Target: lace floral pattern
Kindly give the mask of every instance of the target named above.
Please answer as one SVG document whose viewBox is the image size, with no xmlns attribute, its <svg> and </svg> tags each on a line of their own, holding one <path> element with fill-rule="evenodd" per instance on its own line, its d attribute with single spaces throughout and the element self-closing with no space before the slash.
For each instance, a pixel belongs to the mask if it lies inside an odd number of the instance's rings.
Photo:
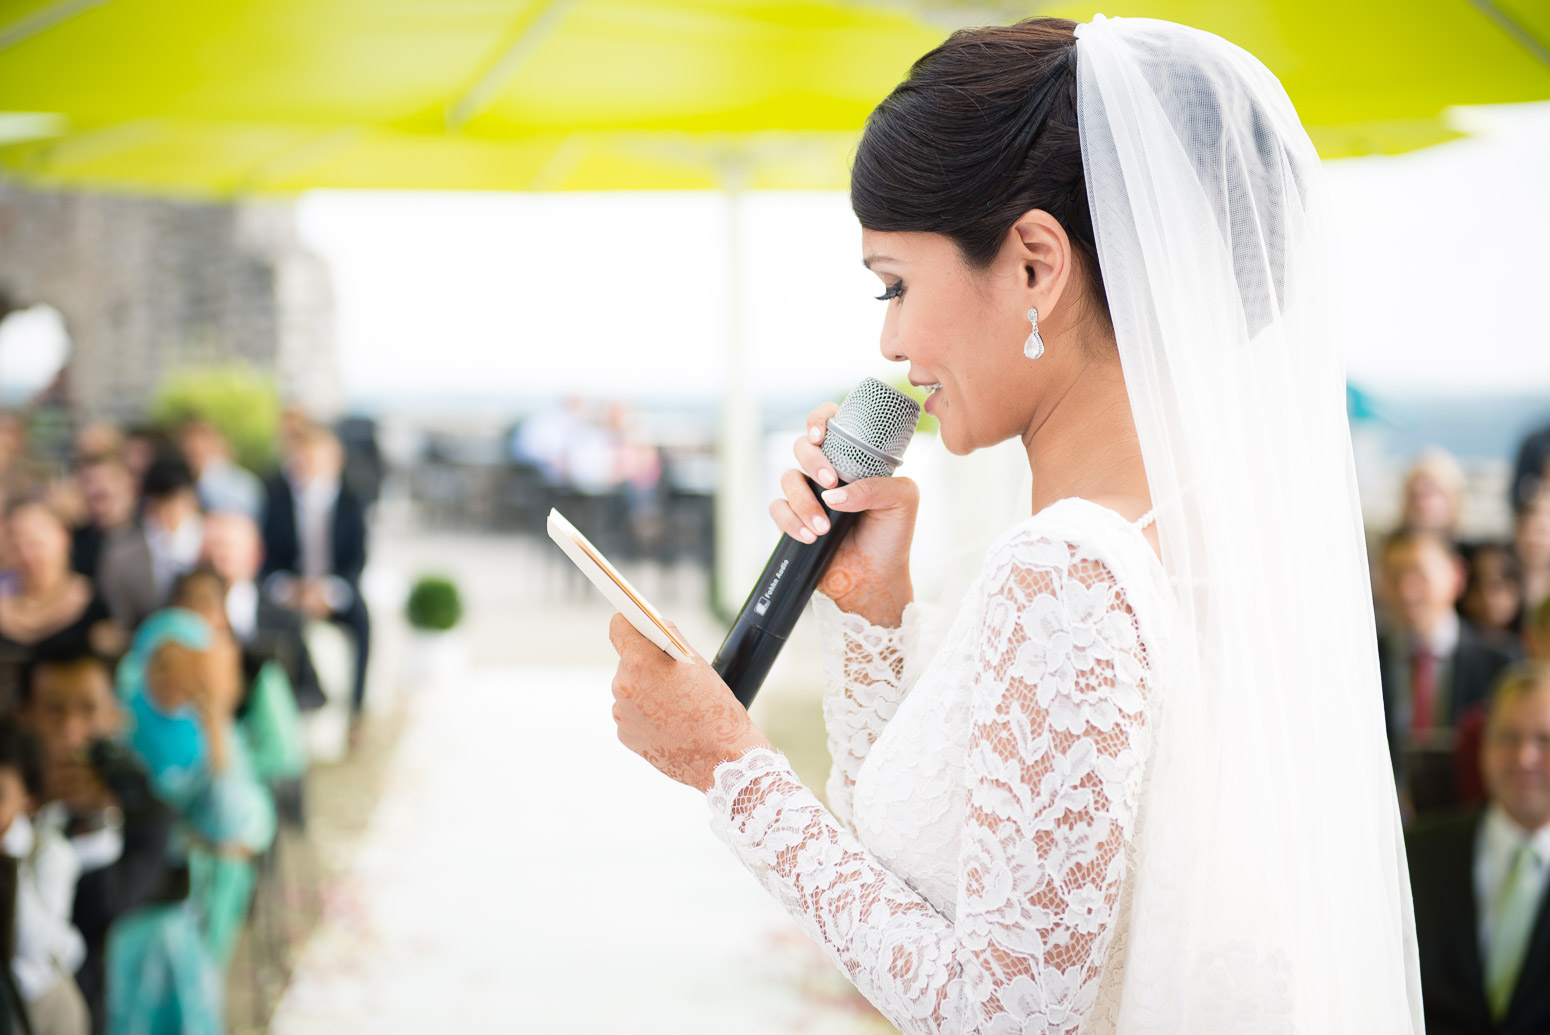
<svg viewBox="0 0 1550 1035">
<path fill-rule="evenodd" d="M 906 1032 L 1046 1033 L 1079 1031 L 1094 1013 L 1116 936 L 1125 924 L 1126 849 L 1135 827 L 1150 734 L 1147 716 L 1153 662 L 1125 587 L 1101 552 L 1041 530 L 1037 517 L 1017 527 L 993 548 L 980 580 L 965 602 L 975 648 L 969 658 L 934 665 L 921 681 L 954 687 L 969 700 L 952 909 L 941 909 L 837 821 L 796 778 L 780 755 L 762 748 L 718 767 L 709 800 L 716 831 L 882 1012 Z M 840 787 L 839 809 L 848 809 L 859 758 L 868 778 L 886 782 L 888 773 L 865 762 L 905 692 L 898 631 L 854 629 L 837 663 L 850 694 L 835 694 L 831 717 L 842 721 L 830 794 Z"/>
<path fill-rule="evenodd" d="M 851 800 L 857 774 L 870 749 L 908 691 L 905 662 L 907 643 L 916 638 L 920 615 L 919 604 L 907 605 L 900 628 L 877 627 L 854 614 L 841 611 L 830 599 L 819 594 L 813 598 L 814 611 L 825 630 L 825 639 L 837 644 L 824 655 L 825 688 L 823 708 L 829 750 L 833 765 L 825 791 L 831 811 L 844 823 L 850 824 Z"/>
</svg>

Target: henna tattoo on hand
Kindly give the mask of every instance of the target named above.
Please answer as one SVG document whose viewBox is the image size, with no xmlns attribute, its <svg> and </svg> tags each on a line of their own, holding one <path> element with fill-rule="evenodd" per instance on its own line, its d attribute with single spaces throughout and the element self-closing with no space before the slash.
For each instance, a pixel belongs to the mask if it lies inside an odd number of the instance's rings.
<svg viewBox="0 0 1550 1035">
<path fill-rule="evenodd" d="M 876 576 L 873 561 L 868 557 L 855 551 L 841 548 L 820 582 L 820 591 L 844 611 L 861 615 L 876 626 L 896 627 L 900 624 L 906 603 L 892 587 L 883 584 Z"/>
</svg>

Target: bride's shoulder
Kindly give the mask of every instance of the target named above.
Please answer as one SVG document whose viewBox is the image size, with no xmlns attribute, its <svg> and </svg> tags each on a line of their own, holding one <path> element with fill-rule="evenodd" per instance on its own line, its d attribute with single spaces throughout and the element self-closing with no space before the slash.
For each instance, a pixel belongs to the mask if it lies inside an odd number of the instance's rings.
<svg viewBox="0 0 1550 1035">
<path fill-rule="evenodd" d="M 1043 571 L 1056 576 L 1084 573 L 1083 582 L 1099 581 L 1115 583 L 1122 587 L 1154 585 L 1162 569 L 1139 523 L 1103 503 L 1072 496 L 1052 504 L 1008 528 L 995 541 L 987 553 L 983 573 L 987 586 L 1032 571 Z"/>
<path fill-rule="evenodd" d="M 1032 550 L 1052 556 L 1061 552 L 1114 552 L 1117 546 L 1130 547 L 1147 542 L 1138 522 L 1130 520 L 1117 510 L 1098 502 L 1078 497 L 1068 496 L 1013 524 L 996 539 L 989 552 L 992 556 L 1010 551 Z"/>
</svg>

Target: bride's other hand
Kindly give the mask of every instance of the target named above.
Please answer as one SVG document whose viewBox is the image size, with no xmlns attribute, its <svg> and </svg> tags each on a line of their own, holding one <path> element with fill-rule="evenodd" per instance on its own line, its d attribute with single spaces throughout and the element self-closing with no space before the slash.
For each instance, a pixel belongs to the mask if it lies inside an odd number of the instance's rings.
<svg viewBox="0 0 1550 1035">
<path fill-rule="evenodd" d="M 677 662 L 632 627 L 622 615 L 614 615 L 609 628 L 610 640 L 620 657 L 612 687 L 615 701 L 612 712 L 621 742 L 672 779 L 704 791 L 710 788 L 713 769 L 723 760 L 739 757 L 754 747 L 771 746 L 717 673 L 697 652 L 689 662 Z"/>
<path fill-rule="evenodd" d="M 829 531 L 828 520 L 807 479 L 811 478 L 821 486 L 830 509 L 862 515 L 837 551 L 818 589 L 845 611 L 857 614 L 876 626 L 898 627 L 905 607 L 914 598 L 908 560 L 919 500 L 918 486 L 909 478 L 896 476 L 863 479 L 838 488 L 837 475 L 820 448 L 826 433 L 826 421 L 837 412 L 837 404 L 827 403 L 808 414 L 806 436 L 797 440 L 793 451 L 801 469 L 786 470 L 781 479 L 782 497 L 770 503 L 770 514 L 782 532 L 809 544 Z"/>
</svg>

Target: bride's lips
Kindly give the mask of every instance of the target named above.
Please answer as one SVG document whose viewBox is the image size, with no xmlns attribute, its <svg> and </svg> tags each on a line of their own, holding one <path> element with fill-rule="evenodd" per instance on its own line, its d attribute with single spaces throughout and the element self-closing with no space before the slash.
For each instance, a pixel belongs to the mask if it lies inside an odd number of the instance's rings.
<svg viewBox="0 0 1550 1035">
<path fill-rule="evenodd" d="M 942 387 L 940 383 L 935 383 L 930 385 L 924 386 L 928 388 L 928 394 L 923 405 L 923 410 L 928 414 L 933 413 L 934 402 Z"/>
</svg>

